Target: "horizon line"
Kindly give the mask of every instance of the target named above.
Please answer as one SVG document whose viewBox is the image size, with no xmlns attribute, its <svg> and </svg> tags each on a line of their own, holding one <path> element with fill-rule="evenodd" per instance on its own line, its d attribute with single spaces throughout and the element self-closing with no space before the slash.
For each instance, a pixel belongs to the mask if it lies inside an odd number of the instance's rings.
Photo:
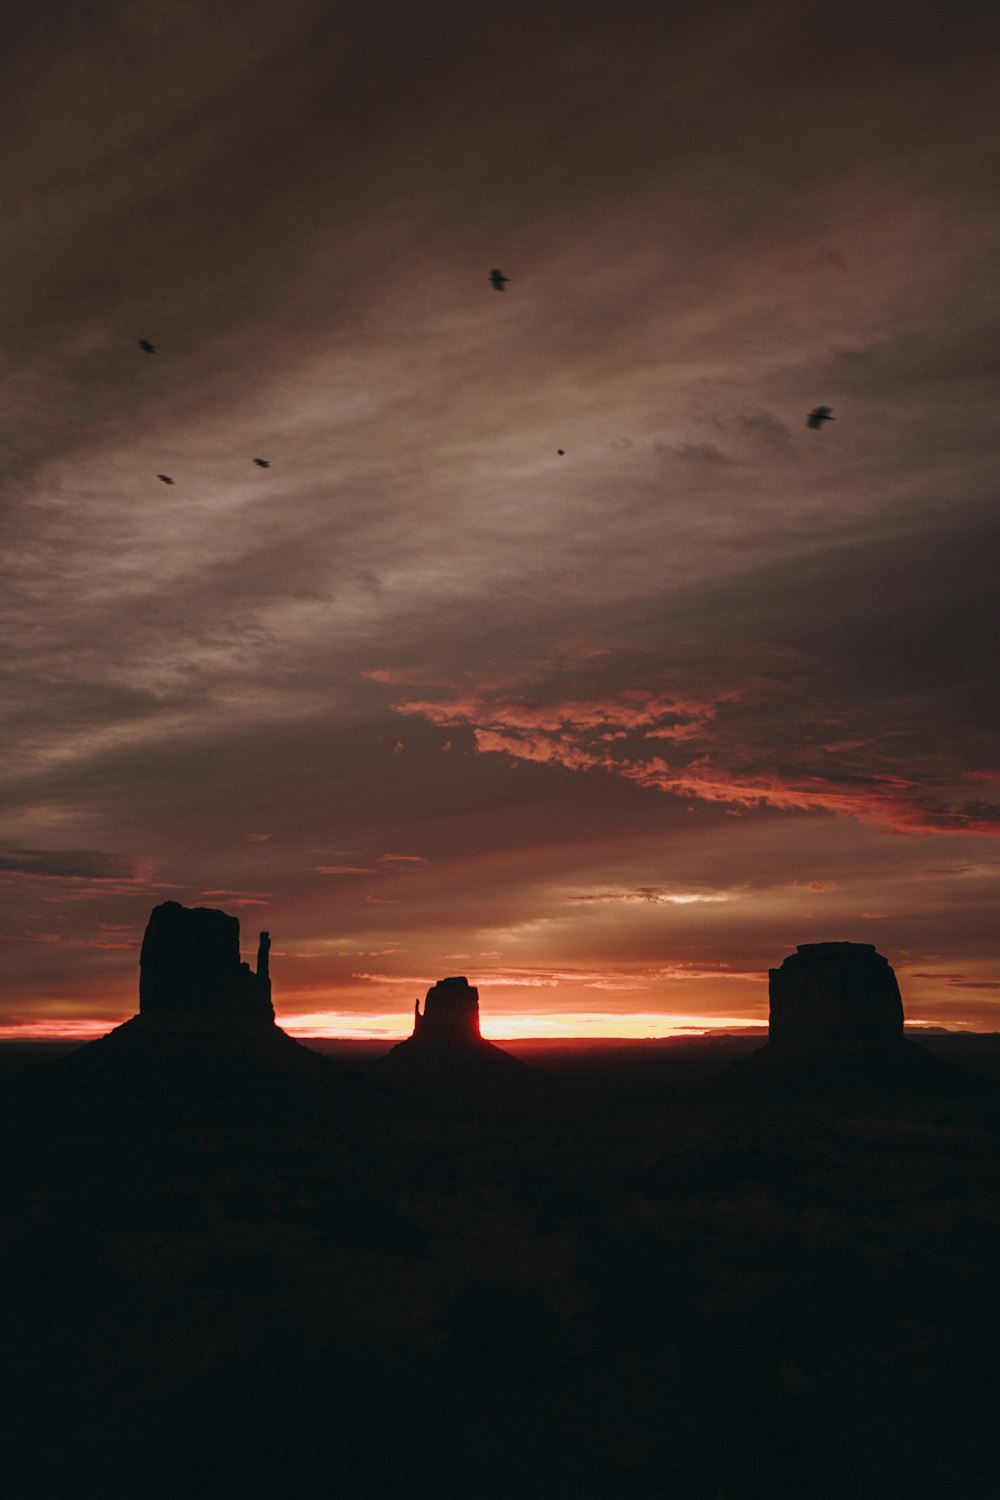
<svg viewBox="0 0 1000 1500">
<path fill-rule="evenodd" d="M 675 1016 L 645 1013 L 624 1016 L 605 1013 L 527 1014 L 522 1017 L 504 1016 L 498 1028 L 487 1023 L 482 1029 L 483 1039 L 497 1044 L 526 1042 L 635 1042 L 707 1037 L 714 1035 L 768 1036 L 768 1019 L 740 1017 Z M 382 1042 L 392 1046 L 412 1034 L 412 1015 L 341 1013 L 334 1012 L 275 1018 L 275 1024 L 299 1042 Z M 0 1042 L 87 1042 L 100 1039 L 132 1017 L 126 1016 L 116 1020 L 37 1020 L 0 1023 Z M 904 1021 L 906 1031 L 936 1031 L 952 1034 L 991 1035 L 996 1031 L 967 1024 L 922 1018 Z M 511 1028 L 511 1021 L 516 1019 L 522 1023 Z"/>
</svg>

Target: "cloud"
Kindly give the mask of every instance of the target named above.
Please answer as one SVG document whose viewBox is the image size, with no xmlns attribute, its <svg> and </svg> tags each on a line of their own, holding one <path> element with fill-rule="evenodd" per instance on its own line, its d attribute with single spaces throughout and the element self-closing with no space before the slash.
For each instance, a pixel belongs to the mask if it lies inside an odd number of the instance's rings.
<svg viewBox="0 0 1000 1500">
<path fill-rule="evenodd" d="M 543 966 L 494 966 L 480 969 L 472 981 L 476 986 L 487 990 L 497 988 L 549 989 L 562 987 L 630 991 L 646 990 L 658 984 L 686 981 L 760 981 L 766 979 L 766 974 L 738 971 L 719 963 L 692 963 L 657 967 L 639 966 L 631 970 L 619 969 L 614 966 L 599 969 L 573 968 L 551 968 Z M 425 977 L 365 971 L 352 973 L 352 978 L 374 984 L 426 986 L 437 981 Z"/>
<path fill-rule="evenodd" d="M 250 891 L 219 889 L 203 890 L 200 894 L 201 898 L 211 900 L 215 902 L 224 902 L 228 906 L 233 906 L 238 908 L 267 906 L 271 904 L 272 897 L 270 893 Z"/>
<path fill-rule="evenodd" d="M 714 716 L 718 704 L 672 698 L 642 687 L 618 692 L 607 700 L 550 703 L 502 698 L 494 694 L 466 696 L 443 701 L 402 699 L 391 704 L 394 711 L 403 715 L 418 716 L 441 725 L 468 723 L 518 730 L 553 732 L 593 731 L 611 728 L 616 732 L 645 728 L 648 736 L 666 739 L 687 739 L 697 734 L 699 728 Z M 718 701 L 728 701 L 736 695 L 728 692 Z"/>
<path fill-rule="evenodd" d="M 873 708 L 862 699 L 852 713 L 863 734 L 833 738 L 822 732 L 842 720 L 844 708 L 830 697 L 822 666 L 802 659 L 794 669 L 805 699 L 800 705 L 789 700 L 789 673 L 756 672 L 707 698 L 640 688 L 619 690 L 601 698 L 546 700 L 537 681 L 531 700 L 497 692 L 458 692 L 434 699 L 406 698 L 393 702 L 393 711 L 442 727 L 471 726 L 477 752 L 578 772 L 600 770 L 672 796 L 735 808 L 827 813 L 858 819 L 900 834 L 954 833 L 993 836 L 1000 834 L 1000 806 L 969 795 L 978 773 L 965 771 L 963 747 L 924 735 L 923 744 L 907 743 L 914 706 L 907 702 L 893 722 L 891 697 L 880 723 L 869 723 Z M 672 760 L 642 752 L 644 740 L 672 740 L 680 753 Z M 681 663 L 680 676 L 691 671 Z"/>
<path fill-rule="evenodd" d="M 127 863 L 116 856 L 86 849 L 66 849 L 56 850 L 23 848 L 0 840 L 0 873 L 46 879 L 97 880 L 115 880 L 130 879 L 132 873 Z"/>
<path fill-rule="evenodd" d="M 915 979 L 926 979 L 944 983 L 948 987 L 966 990 L 1000 990 L 1000 981 L 992 981 L 974 980 L 961 973 L 953 973 L 929 971 L 910 971 L 907 977 Z"/>
<path fill-rule="evenodd" d="M 732 894 L 724 892 L 688 893 L 667 893 L 651 887 L 642 887 L 634 890 L 592 892 L 574 895 L 568 899 L 583 902 L 602 902 L 651 905 L 681 905 L 725 903 L 733 899 Z"/>
<path fill-rule="evenodd" d="M 134 954 L 93 948 L 105 923 L 127 918 L 136 937 L 152 900 L 259 902 L 290 953 L 377 952 L 405 938 L 409 967 L 432 972 L 440 952 L 496 950 L 495 968 L 627 983 L 623 931 L 647 971 L 714 955 L 746 974 L 804 935 L 809 882 L 823 883 L 822 920 L 857 935 L 877 910 L 880 942 L 960 973 L 995 960 L 997 665 L 995 472 L 996 226 L 987 213 L 996 138 L 991 16 L 923 8 L 901 29 L 877 6 L 815 40 L 816 13 L 790 3 L 686 12 L 641 0 L 628 14 L 556 0 L 501 25 L 475 8 L 358 9 L 346 30 L 318 0 L 123 4 L 71 10 L 57 35 L 40 7 L 22 8 L 4 154 L 7 317 L 0 688 L 3 930 L 62 933 L 60 942 L 15 944 L 4 1005 L 123 1008 L 134 1003 Z M 349 960 L 301 963 L 327 995 L 350 987 Z M 503 298 L 484 279 L 495 254 L 513 279 Z M 804 416 L 822 400 L 838 421 L 811 434 Z M 974 868 L 958 875 L 957 843 L 977 849 Z M 615 900 L 570 902 L 566 892 L 617 893 Z M 738 891 L 728 903 L 667 897 Z"/>
</svg>

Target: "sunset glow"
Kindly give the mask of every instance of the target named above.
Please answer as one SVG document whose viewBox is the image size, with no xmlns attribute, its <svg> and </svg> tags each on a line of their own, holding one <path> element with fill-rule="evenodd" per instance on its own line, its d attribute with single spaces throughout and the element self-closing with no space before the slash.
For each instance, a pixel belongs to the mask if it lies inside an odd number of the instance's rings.
<svg viewBox="0 0 1000 1500">
<path fill-rule="evenodd" d="M 653 1038 L 745 1026 L 745 1019 L 719 1017 L 673 1016 L 659 1013 L 627 1014 L 612 1012 L 535 1012 L 527 1015 L 515 1012 L 496 1012 L 481 1024 L 482 1035 L 493 1042 L 526 1038 L 573 1038 L 592 1037 Z M 408 1015 L 374 1015 L 328 1012 L 287 1018 L 280 1023 L 292 1034 L 303 1037 L 335 1037 L 397 1040 L 410 1034 L 413 1024 L 412 1012 Z"/>
<path fill-rule="evenodd" d="M 531 1038 L 658 1038 L 706 1031 L 744 1028 L 750 1023 L 746 1018 L 709 1016 L 672 1016 L 656 1012 L 630 1015 L 611 1012 L 554 1013 L 538 1012 L 527 1015 L 515 1012 L 497 1012 L 482 1027 L 482 1034 L 489 1040 L 498 1041 Z M 290 1034 L 303 1039 L 317 1038 L 397 1041 L 409 1035 L 413 1026 L 413 1013 L 373 1013 L 332 1010 L 303 1014 L 277 1015 L 278 1023 Z M 0 1025 L 0 1039 L 32 1041 L 90 1041 L 109 1030 L 107 1022 L 42 1020 Z"/>
</svg>

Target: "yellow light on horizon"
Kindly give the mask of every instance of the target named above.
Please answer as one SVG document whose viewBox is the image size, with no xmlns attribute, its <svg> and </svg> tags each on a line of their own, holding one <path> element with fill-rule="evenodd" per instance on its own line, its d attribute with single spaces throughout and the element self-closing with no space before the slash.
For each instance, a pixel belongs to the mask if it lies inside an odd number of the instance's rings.
<svg viewBox="0 0 1000 1500">
<path fill-rule="evenodd" d="M 493 1009 L 481 1019 L 483 1037 L 494 1042 L 523 1039 L 626 1038 L 660 1038 L 697 1032 L 766 1025 L 766 1017 L 653 1012 L 619 1013 L 611 1011 L 509 1011 Z M 412 1034 L 413 1011 L 372 1012 L 349 1010 L 323 1010 L 285 1015 L 277 1014 L 277 1025 L 299 1039 L 398 1041 Z M 0 1041 L 73 1041 L 84 1043 L 103 1036 L 127 1019 L 51 1017 L 0 1023 Z"/>
<path fill-rule="evenodd" d="M 595 1012 L 508 1012 L 493 1010 L 481 1021 L 484 1038 L 497 1042 L 524 1039 L 637 1038 L 660 1038 L 697 1032 L 766 1025 L 766 1018 L 758 1016 L 728 1016 L 647 1012 L 635 1013 Z M 343 1011 L 325 1011 L 277 1018 L 287 1032 L 303 1039 L 310 1037 L 330 1039 L 398 1040 L 410 1035 L 413 1028 L 413 1012 L 368 1013 Z"/>
</svg>

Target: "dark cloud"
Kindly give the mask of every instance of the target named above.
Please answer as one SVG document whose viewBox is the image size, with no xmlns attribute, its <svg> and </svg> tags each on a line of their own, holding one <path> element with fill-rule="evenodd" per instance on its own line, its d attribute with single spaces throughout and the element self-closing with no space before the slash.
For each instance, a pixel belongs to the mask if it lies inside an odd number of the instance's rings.
<svg viewBox="0 0 1000 1500">
<path fill-rule="evenodd" d="M 80 880 L 118 880 L 130 878 L 131 872 L 126 863 L 112 855 L 83 849 L 42 850 L 18 847 L 0 840 L 0 872 L 16 876 Z"/>
</svg>

